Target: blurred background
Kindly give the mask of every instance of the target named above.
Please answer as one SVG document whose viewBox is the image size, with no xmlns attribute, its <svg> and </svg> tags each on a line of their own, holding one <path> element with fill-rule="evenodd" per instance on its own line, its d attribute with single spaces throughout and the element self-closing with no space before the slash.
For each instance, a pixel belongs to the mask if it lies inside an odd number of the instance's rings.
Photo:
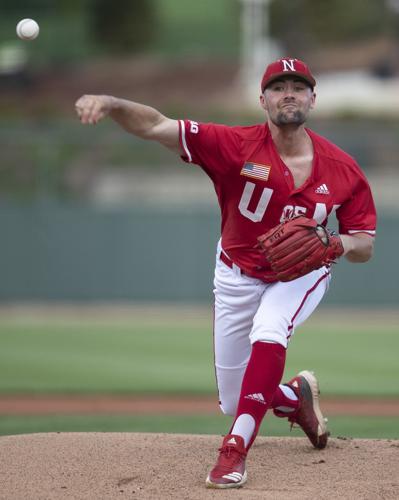
<svg viewBox="0 0 399 500">
<path fill-rule="evenodd" d="M 252 1 L 224 0 L 181 3 L 177 0 L 121 0 L 115 10 L 107 0 L 61 1 L 1 1 L 0 78 L 0 124 L 2 159 L 0 170 L 0 211 L 3 241 L 0 250 L 0 301 L 91 301 L 95 300 L 160 301 L 209 301 L 214 249 L 219 231 L 219 217 L 216 198 L 209 180 L 198 168 L 189 167 L 159 145 L 129 137 L 108 120 L 93 128 L 80 126 L 74 111 L 74 101 L 84 93 L 106 93 L 144 102 L 173 117 L 238 124 L 258 123 L 265 119 L 258 105 L 259 82 L 267 62 L 287 54 L 307 60 L 317 78 L 318 103 L 309 125 L 353 155 L 368 175 L 376 198 L 380 216 L 376 256 L 368 266 L 337 265 L 336 278 L 341 284 L 332 288 L 325 305 L 398 305 L 399 284 L 390 267 L 398 241 L 395 228 L 399 207 L 397 167 L 399 158 L 399 3 L 393 0 L 354 0 L 350 6 L 340 0 L 327 3 L 308 0 Z M 41 27 L 39 38 L 30 42 L 18 40 L 14 25 L 23 17 L 33 17 Z M 160 259 L 157 240 L 167 241 Z"/>
<path fill-rule="evenodd" d="M 307 61 L 316 77 L 317 106 L 308 125 L 354 156 L 368 177 L 375 196 L 379 217 L 375 257 L 368 265 L 357 266 L 341 262 L 335 269 L 335 281 L 314 321 L 303 334 L 305 348 L 294 341 L 288 374 L 314 360 L 314 352 L 331 342 L 329 354 L 316 363 L 330 396 L 388 397 L 398 409 L 397 364 L 394 354 L 399 346 L 398 304 L 399 294 L 397 262 L 399 207 L 398 189 L 399 137 L 399 0 L 332 0 L 323 3 L 316 0 L 119 0 L 116 7 L 110 0 L 0 0 L 0 140 L 2 157 L 0 164 L 0 381 L 0 393 L 11 398 L 11 407 L 2 418 L 2 434 L 27 431 L 27 420 L 16 418 L 14 395 L 119 393 L 214 394 L 211 335 L 213 263 L 220 222 L 213 186 L 199 168 L 187 165 L 159 145 L 132 138 L 109 120 L 94 127 L 82 127 L 75 115 L 74 102 L 84 93 L 111 94 L 149 104 L 171 117 L 245 125 L 265 120 L 258 103 L 259 81 L 268 62 L 282 56 L 298 57 Z M 28 42 L 17 39 L 15 25 L 26 16 L 37 20 L 41 30 L 38 39 Z M 73 428 L 47 420 L 41 427 L 30 418 L 29 430 Z M 128 418 L 120 428 L 132 430 L 132 417 Z M 203 419 L 189 431 L 205 430 Z M 367 424 L 373 437 L 381 425 Z M 209 433 L 219 429 L 212 419 Z M 109 419 L 100 424 L 110 429 Z"/>
</svg>

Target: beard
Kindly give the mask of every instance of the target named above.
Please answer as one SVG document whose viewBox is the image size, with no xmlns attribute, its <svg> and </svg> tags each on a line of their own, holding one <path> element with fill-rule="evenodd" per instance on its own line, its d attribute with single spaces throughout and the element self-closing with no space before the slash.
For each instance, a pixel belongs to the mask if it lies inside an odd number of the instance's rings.
<svg viewBox="0 0 399 500">
<path fill-rule="evenodd" d="M 306 114 L 299 110 L 292 111 L 288 111 L 282 110 L 277 113 L 274 117 L 270 117 L 271 121 L 277 126 L 288 125 L 295 125 L 299 126 L 306 122 Z"/>
</svg>

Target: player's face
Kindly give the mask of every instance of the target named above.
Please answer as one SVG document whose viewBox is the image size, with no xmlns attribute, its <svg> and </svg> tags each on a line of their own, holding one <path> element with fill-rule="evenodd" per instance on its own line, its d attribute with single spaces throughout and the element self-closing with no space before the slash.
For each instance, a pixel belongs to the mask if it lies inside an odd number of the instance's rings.
<svg viewBox="0 0 399 500">
<path fill-rule="evenodd" d="M 298 126 L 303 124 L 306 120 L 310 109 L 314 107 L 315 95 L 312 89 L 302 80 L 288 77 L 274 81 L 266 88 L 264 94 L 260 96 L 261 105 L 266 111 L 270 120 L 277 126 L 294 125 Z"/>
</svg>

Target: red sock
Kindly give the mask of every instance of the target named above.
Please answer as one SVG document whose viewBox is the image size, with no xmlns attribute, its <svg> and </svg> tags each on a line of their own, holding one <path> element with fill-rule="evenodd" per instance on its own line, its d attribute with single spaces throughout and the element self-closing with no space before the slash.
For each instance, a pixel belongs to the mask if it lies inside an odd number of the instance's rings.
<svg viewBox="0 0 399 500">
<path fill-rule="evenodd" d="M 286 407 L 296 409 L 298 408 L 299 402 L 298 400 L 293 400 L 287 397 L 280 388 L 281 387 L 277 387 L 276 391 L 273 397 L 272 401 L 269 408 Z"/>
<path fill-rule="evenodd" d="M 274 395 L 283 375 L 285 362 L 286 349 L 278 343 L 255 342 L 252 347 L 252 351 L 243 379 L 237 412 L 235 422 L 240 415 L 247 414 L 252 416 L 255 422 L 255 428 L 250 441 L 247 446 L 247 450 L 251 446 L 258 432 L 260 425 L 267 410 L 271 405 Z"/>
</svg>

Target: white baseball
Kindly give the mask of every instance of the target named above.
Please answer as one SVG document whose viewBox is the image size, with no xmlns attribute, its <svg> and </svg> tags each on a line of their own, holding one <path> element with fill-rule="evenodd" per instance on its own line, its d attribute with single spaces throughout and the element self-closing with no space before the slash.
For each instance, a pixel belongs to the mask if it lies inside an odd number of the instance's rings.
<svg viewBox="0 0 399 500">
<path fill-rule="evenodd" d="M 17 24 L 16 31 L 18 37 L 24 40 L 31 40 L 35 39 L 38 35 L 40 30 L 38 23 L 32 19 L 27 18 L 22 20 Z"/>
</svg>

